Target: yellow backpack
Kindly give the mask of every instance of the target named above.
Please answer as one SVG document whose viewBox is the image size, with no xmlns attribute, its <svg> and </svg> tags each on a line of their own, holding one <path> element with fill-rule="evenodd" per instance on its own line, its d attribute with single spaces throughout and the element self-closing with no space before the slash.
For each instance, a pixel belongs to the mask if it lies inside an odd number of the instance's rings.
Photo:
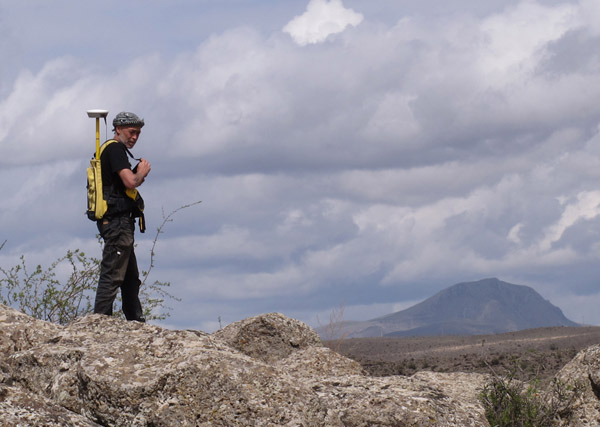
<svg viewBox="0 0 600 427">
<path fill-rule="evenodd" d="M 95 221 L 102 219 L 107 210 L 108 206 L 103 194 L 101 164 L 100 157 L 103 151 L 110 143 L 117 142 L 116 140 L 109 140 L 101 146 L 99 150 L 97 150 L 95 156 L 90 161 L 90 167 L 87 168 L 87 215 L 90 220 Z"/>
<path fill-rule="evenodd" d="M 95 221 L 102 219 L 108 208 L 107 202 L 104 197 L 102 181 L 101 161 L 100 158 L 105 148 L 109 145 L 118 141 L 111 139 L 102 144 L 96 151 L 95 155 L 90 161 L 90 165 L 87 169 L 87 215 L 90 220 Z M 143 200 L 137 189 L 126 189 L 126 193 L 128 197 L 135 201 L 136 208 L 140 211 L 134 216 L 139 216 L 139 226 L 142 233 L 145 231 L 145 219 L 143 214 L 144 206 Z M 134 158 L 130 151 L 126 150 L 129 155 Z"/>
</svg>

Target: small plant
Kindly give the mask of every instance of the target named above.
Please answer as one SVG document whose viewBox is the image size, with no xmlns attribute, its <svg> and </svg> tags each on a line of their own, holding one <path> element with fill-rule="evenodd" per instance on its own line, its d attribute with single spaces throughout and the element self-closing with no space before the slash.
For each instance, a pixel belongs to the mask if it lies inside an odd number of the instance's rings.
<svg viewBox="0 0 600 427">
<path fill-rule="evenodd" d="M 348 333 L 344 331 L 344 313 L 345 307 L 343 303 L 338 308 L 331 311 L 328 324 L 323 327 L 323 337 L 325 341 L 330 341 L 334 343 L 330 348 L 336 352 L 340 352 L 344 342 L 347 337 Z M 320 321 L 317 316 L 317 320 L 320 325 Z"/>
<path fill-rule="evenodd" d="M 532 381 L 529 384 L 516 380 L 514 373 L 504 378 L 493 373 L 490 381 L 484 385 L 479 398 L 484 407 L 486 417 L 491 426 L 498 427 L 529 427 L 548 426 L 559 420 L 563 420 L 571 414 L 575 400 L 580 390 L 580 386 L 568 386 L 555 379 L 548 391 L 542 391 L 537 380 Z"/>
<path fill-rule="evenodd" d="M 543 402 L 538 398 L 539 392 L 535 386 L 527 386 L 524 390 L 524 385 L 513 378 L 503 378 L 495 375 L 490 382 L 485 385 L 480 395 L 480 399 L 485 409 L 485 415 L 491 425 L 500 427 L 507 426 L 532 427 L 546 425 L 545 421 L 546 413 Z"/>
</svg>

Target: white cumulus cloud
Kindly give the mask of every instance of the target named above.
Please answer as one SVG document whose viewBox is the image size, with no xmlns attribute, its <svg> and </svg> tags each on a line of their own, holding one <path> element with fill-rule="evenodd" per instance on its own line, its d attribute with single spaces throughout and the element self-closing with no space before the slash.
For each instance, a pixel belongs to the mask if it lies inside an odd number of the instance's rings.
<svg viewBox="0 0 600 427">
<path fill-rule="evenodd" d="M 289 33 L 296 43 L 302 46 L 309 44 L 313 44 L 320 43 L 326 40 L 328 36 L 342 32 L 349 26 L 357 26 L 363 21 L 363 15 L 354 11 L 355 10 L 345 8 L 341 0 L 311 0 L 308 5 L 305 13 L 292 19 L 283 29 L 284 32 Z"/>
</svg>

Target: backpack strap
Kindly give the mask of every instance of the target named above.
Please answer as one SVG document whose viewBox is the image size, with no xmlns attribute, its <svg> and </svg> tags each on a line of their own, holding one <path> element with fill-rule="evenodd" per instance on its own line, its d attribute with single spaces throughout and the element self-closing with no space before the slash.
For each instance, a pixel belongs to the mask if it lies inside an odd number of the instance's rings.
<svg viewBox="0 0 600 427">
<path fill-rule="evenodd" d="M 119 141 L 113 140 L 115 139 L 110 139 L 103 143 L 100 147 L 96 157 L 99 160 L 105 148 L 109 145 Z"/>
<path fill-rule="evenodd" d="M 125 149 L 129 156 L 134 160 L 139 161 L 137 162 L 141 161 L 141 158 L 135 158 L 126 146 Z"/>
<path fill-rule="evenodd" d="M 146 228 L 145 217 L 142 211 L 138 219 L 139 228 L 141 233 L 145 233 Z"/>
<path fill-rule="evenodd" d="M 100 148 L 99 151 L 97 158 L 99 159 L 103 152 L 105 148 L 109 145 L 118 141 L 114 139 L 110 139 L 103 143 Z M 133 160 L 139 161 L 142 159 L 140 158 L 135 158 L 133 155 L 126 146 L 124 147 L 127 153 Z"/>
</svg>

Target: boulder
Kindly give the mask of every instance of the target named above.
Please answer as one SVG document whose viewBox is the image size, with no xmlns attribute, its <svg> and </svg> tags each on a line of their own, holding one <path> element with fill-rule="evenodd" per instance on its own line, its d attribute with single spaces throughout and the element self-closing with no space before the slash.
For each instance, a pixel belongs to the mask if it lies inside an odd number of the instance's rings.
<svg viewBox="0 0 600 427">
<path fill-rule="evenodd" d="M 600 345 L 594 345 L 581 351 L 559 371 L 555 378 L 558 389 L 551 397 L 558 404 L 568 407 L 569 411 L 563 413 L 563 425 L 576 426 L 585 426 L 600 425 Z"/>
<path fill-rule="evenodd" d="M 297 320 L 289 318 L 279 313 L 269 313 L 233 323 L 218 331 L 214 334 L 215 338 L 224 341 L 234 349 L 254 358 L 270 363 L 285 358 L 297 350 L 322 345 L 319 335 L 306 324 Z"/>
<path fill-rule="evenodd" d="M 267 314 L 235 323 L 212 335 L 196 331 L 175 330 L 99 315 L 89 315 L 63 327 L 35 320 L 4 306 L 0 306 L 0 350 L 1 354 L 0 417 L 6 425 L 143 426 L 353 426 L 389 425 L 486 426 L 487 422 L 477 396 L 486 379 L 484 375 L 474 374 L 421 372 L 413 376 L 370 377 L 365 374 L 360 365 L 322 346 L 315 332 L 303 323 L 276 313 Z"/>
</svg>

